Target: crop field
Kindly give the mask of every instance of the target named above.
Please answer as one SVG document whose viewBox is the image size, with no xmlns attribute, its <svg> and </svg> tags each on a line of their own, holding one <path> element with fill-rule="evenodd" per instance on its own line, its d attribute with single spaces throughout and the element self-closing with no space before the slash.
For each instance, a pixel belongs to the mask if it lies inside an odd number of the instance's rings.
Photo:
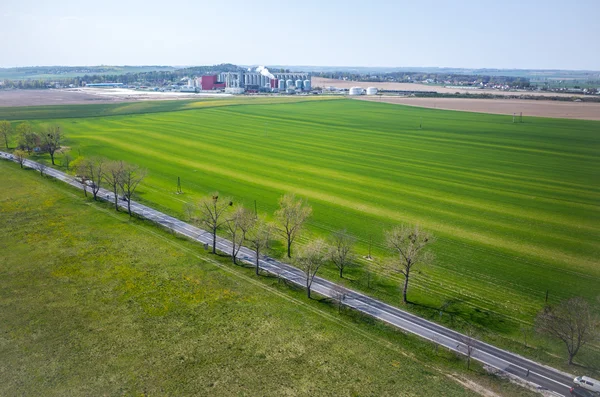
<svg viewBox="0 0 600 397">
<path fill-rule="evenodd" d="M 541 349 L 523 348 L 520 328 L 531 330 L 535 314 L 543 307 L 547 294 L 550 304 L 572 296 L 583 296 L 598 307 L 600 291 L 600 122 L 593 121 L 531 118 L 515 124 L 509 116 L 455 112 L 349 100 L 314 101 L 210 107 L 205 102 L 185 104 L 186 111 L 76 118 L 76 112 L 49 120 L 52 109 L 47 107 L 45 119 L 31 121 L 39 126 L 54 121 L 64 126 L 72 152 L 84 156 L 99 155 L 114 159 L 122 159 L 149 168 L 149 175 L 140 189 L 139 199 L 181 217 L 183 204 L 216 190 L 253 209 L 255 199 L 259 212 L 273 214 L 280 196 L 289 191 L 307 199 L 314 208 L 308 235 L 324 235 L 343 227 L 360 239 L 359 253 L 364 256 L 372 240 L 375 260 L 355 268 L 344 282 L 398 305 L 400 275 L 386 271 L 382 232 L 401 222 L 419 224 L 437 237 L 432 247 L 437 260 L 430 266 L 422 267 L 409 286 L 410 309 L 430 318 L 456 327 L 455 320 L 465 320 L 488 330 L 487 340 L 547 361 L 562 352 L 561 347 L 541 341 L 536 342 Z M 598 348 L 593 346 L 577 357 L 583 364 L 598 363 Z M 376 273 L 377 287 L 368 289 L 366 268 Z M 184 195 L 175 195 L 177 177 L 181 178 Z M 334 269 L 324 270 L 325 277 L 336 278 Z"/>
<path fill-rule="evenodd" d="M 181 395 L 340 396 L 433 395 L 476 396 L 475 388 L 511 396 L 534 396 L 531 392 L 488 374 L 476 364 L 467 372 L 464 360 L 443 349 L 435 350 L 431 344 L 349 312 L 340 312 L 326 301 L 308 300 L 303 291 L 291 289 L 272 277 L 255 277 L 251 268 L 233 266 L 228 259 L 201 253 L 196 244 L 175 237 L 141 220 L 131 220 L 124 214 L 115 214 L 108 205 L 84 199 L 79 191 L 8 162 L 0 160 L 0 249 L 3 255 L 0 264 L 0 395 L 78 396 L 83 395 Z"/>
</svg>

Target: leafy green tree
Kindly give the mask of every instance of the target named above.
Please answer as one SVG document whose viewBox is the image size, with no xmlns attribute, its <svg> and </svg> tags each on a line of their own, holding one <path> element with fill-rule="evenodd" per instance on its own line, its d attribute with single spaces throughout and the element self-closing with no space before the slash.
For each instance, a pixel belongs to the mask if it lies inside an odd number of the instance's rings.
<svg viewBox="0 0 600 397">
<path fill-rule="evenodd" d="M 15 157 L 21 168 L 23 168 L 25 160 L 27 159 L 28 155 L 29 154 L 25 151 L 20 149 L 18 149 L 14 151 L 13 154 Z"/>
<path fill-rule="evenodd" d="M 20 149 L 24 149 L 30 154 L 33 149 L 39 144 L 39 139 L 38 135 L 34 133 L 31 124 L 28 122 L 22 122 L 17 127 L 18 145 Z"/>
<path fill-rule="evenodd" d="M 11 123 L 9 121 L 3 120 L 4 121 L 0 121 L 0 136 L 4 138 L 5 142 L 6 149 L 8 150 L 9 148 L 9 140 L 13 132 Z"/>
</svg>

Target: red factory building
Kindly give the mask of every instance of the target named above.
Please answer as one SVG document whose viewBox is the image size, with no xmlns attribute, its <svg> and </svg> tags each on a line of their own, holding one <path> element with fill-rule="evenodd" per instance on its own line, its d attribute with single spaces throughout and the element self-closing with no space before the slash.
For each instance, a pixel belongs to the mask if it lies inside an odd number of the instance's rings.
<svg viewBox="0 0 600 397">
<path fill-rule="evenodd" d="M 208 75 L 206 76 L 202 76 L 201 79 L 201 89 L 203 90 L 207 90 L 224 89 L 225 87 L 225 82 L 219 82 L 218 80 L 218 76 L 216 75 Z"/>
</svg>

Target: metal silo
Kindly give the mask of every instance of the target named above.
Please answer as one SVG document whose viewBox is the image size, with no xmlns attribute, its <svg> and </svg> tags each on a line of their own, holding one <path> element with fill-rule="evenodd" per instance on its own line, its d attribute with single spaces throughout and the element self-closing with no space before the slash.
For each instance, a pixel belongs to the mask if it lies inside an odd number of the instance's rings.
<svg viewBox="0 0 600 397">
<path fill-rule="evenodd" d="M 286 89 L 294 86 L 294 82 L 290 79 L 286 80 Z"/>
<path fill-rule="evenodd" d="M 296 81 L 296 89 L 301 90 L 302 90 L 303 85 L 303 81 L 299 79 L 297 80 Z"/>
<path fill-rule="evenodd" d="M 311 81 L 309 79 L 305 79 L 307 80 L 304 80 L 303 85 L 304 90 L 309 91 L 311 90 Z"/>
<path fill-rule="evenodd" d="M 286 84 L 285 86 L 285 81 L 282 79 L 281 78 L 278 82 L 278 89 L 281 91 L 285 90 Z"/>
</svg>

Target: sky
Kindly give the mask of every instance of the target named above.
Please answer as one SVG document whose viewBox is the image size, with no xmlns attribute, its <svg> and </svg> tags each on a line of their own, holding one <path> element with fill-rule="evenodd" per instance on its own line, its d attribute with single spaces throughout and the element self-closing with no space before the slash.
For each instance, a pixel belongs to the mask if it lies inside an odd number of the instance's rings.
<svg viewBox="0 0 600 397">
<path fill-rule="evenodd" d="M 180 0 L 172 3 L 161 0 L 105 0 L 98 2 L 75 0 L 0 0 L 0 67 L 60 65 L 209 65 L 223 63 L 246 65 L 382 66 L 389 67 L 435 67 L 600 70 L 600 0 L 424 0 L 414 1 L 392 0 L 307 0 L 294 2 L 265 0 L 252 2 L 240 0 Z"/>
</svg>

